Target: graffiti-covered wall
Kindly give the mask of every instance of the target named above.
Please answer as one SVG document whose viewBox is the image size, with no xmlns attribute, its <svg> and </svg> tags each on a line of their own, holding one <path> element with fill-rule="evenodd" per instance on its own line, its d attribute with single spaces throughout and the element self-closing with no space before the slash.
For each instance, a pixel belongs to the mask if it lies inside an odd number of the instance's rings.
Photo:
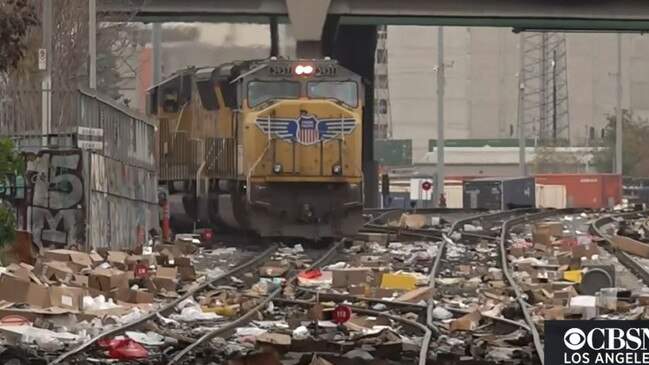
<svg viewBox="0 0 649 365">
<path fill-rule="evenodd" d="M 45 150 L 37 153 L 26 153 L 27 167 L 25 177 L 27 188 L 27 198 L 22 205 L 22 215 L 21 220 L 23 227 L 31 232 L 35 244 L 42 248 L 53 247 L 68 247 L 74 245 L 83 245 L 85 241 L 84 179 L 82 155 L 80 150 Z"/>
<path fill-rule="evenodd" d="M 131 248 L 144 242 L 147 232 L 152 229 L 160 230 L 160 207 L 157 201 L 157 182 L 155 172 L 112 159 L 103 155 L 77 149 L 47 150 L 22 153 L 27 162 L 24 180 L 25 189 L 18 188 L 23 179 L 5 178 L 0 186 L 1 195 L 16 207 L 17 228 L 31 232 L 34 244 L 41 248 L 64 248 L 75 247 L 81 250 L 89 250 L 101 247 L 120 248 Z"/>
<path fill-rule="evenodd" d="M 152 228 L 159 230 L 159 208 L 156 190 L 157 185 L 155 172 L 131 166 L 98 154 L 92 154 L 90 166 L 91 173 L 90 196 L 89 206 L 91 219 L 90 226 L 90 241 L 94 247 L 129 248 L 142 243 L 146 237 L 146 233 Z"/>
</svg>

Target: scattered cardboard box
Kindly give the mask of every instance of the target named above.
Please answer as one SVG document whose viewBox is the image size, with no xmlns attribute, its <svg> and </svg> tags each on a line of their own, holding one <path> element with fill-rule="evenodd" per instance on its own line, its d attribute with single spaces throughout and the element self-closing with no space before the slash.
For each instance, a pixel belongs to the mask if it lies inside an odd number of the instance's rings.
<svg viewBox="0 0 649 365">
<path fill-rule="evenodd" d="M 481 315 L 479 311 L 474 311 L 454 320 L 450 324 L 450 331 L 474 331 L 477 327 L 481 318 Z"/>
<path fill-rule="evenodd" d="M 417 303 L 421 301 L 425 301 L 429 299 L 433 296 L 434 288 L 430 287 L 423 287 L 416 289 L 412 290 L 396 298 L 396 302 L 404 302 Z"/>
<path fill-rule="evenodd" d="M 126 273 L 117 269 L 111 269 L 95 268 L 89 276 L 88 283 L 88 287 L 105 293 L 109 293 L 114 290 L 128 287 L 128 277 Z"/>
<path fill-rule="evenodd" d="M 45 251 L 43 257 L 45 262 L 52 261 L 63 262 L 68 264 L 68 265 L 73 271 L 78 272 L 82 269 L 94 266 L 91 258 L 88 254 L 81 252 L 69 250 L 61 249 L 57 250 L 53 250 Z"/>
<path fill-rule="evenodd" d="M 129 288 L 121 288 L 116 293 L 116 298 L 120 301 L 131 303 L 154 303 L 154 294 L 138 290 L 134 290 Z"/>
<path fill-rule="evenodd" d="M 67 309 L 74 311 L 78 311 L 83 309 L 82 307 L 83 297 L 87 294 L 86 290 L 82 288 L 72 287 L 49 287 L 50 299 L 51 306 Z"/>
<path fill-rule="evenodd" d="M 628 253 L 645 258 L 649 258 L 649 244 L 644 243 L 628 237 L 615 235 L 612 239 L 612 244 L 615 248 Z"/>
<path fill-rule="evenodd" d="M 369 268 L 357 267 L 359 268 L 339 269 L 331 270 L 332 274 L 332 286 L 340 288 L 347 287 L 354 285 L 359 285 L 365 283 L 369 283 L 374 280 L 374 276 L 373 271 Z"/>
<path fill-rule="evenodd" d="M 398 224 L 400 228 L 418 229 L 423 228 L 426 224 L 426 216 L 419 214 L 411 214 L 403 213 L 400 219 Z"/>
<path fill-rule="evenodd" d="M 176 290 L 178 284 L 176 278 L 179 270 L 175 267 L 165 267 L 157 266 L 156 273 L 153 282 L 158 291 L 164 290 L 167 292 L 172 292 Z"/>
<path fill-rule="evenodd" d="M 387 289 L 391 289 L 414 290 L 416 287 L 416 278 L 410 275 L 404 274 L 398 274 L 384 273 L 382 279 L 381 284 L 381 288 Z"/>
<path fill-rule="evenodd" d="M 27 283 L 24 281 L 8 275 L 0 275 L 0 299 L 15 303 L 24 303 L 38 307 L 45 308 L 50 306 L 50 300 L 47 288 L 33 283 Z"/>
<path fill-rule="evenodd" d="M 125 271 L 129 269 L 128 268 L 127 259 L 129 255 L 125 252 L 119 251 L 108 251 L 107 254 L 107 261 L 113 265 L 117 269 Z"/>
</svg>

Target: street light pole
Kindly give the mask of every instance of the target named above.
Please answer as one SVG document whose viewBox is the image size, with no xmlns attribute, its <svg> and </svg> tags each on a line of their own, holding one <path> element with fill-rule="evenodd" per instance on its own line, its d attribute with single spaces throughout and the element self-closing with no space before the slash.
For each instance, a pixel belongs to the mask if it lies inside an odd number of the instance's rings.
<svg viewBox="0 0 649 365">
<path fill-rule="evenodd" d="M 51 130 L 51 104 L 52 82 L 52 69 L 53 65 L 52 61 L 53 13 L 53 0 L 43 0 L 42 41 L 42 45 L 45 55 L 45 67 L 42 71 L 41 80 L 41 112 L 42 110 L 41 121 L 42 147 L 47 147 Z"/>
<path fill-rule="evenodd" d="M 89 50 L 88 48 L 89 56 L 89 86 L 92 90 L 97 88 L 97 33 L 96 10 L 96 0 L 89 0 L 88 4 L 89 18 Z"/>
<path fill-rule="evenodd" d="M 617 86 L 616 95 L 616 129 L 615 136 L 616 134 L 615 153 L 615 173 L 619 174 L 623 174 L 623 134 L 622 115 L 623 117 L 622 108 L 622 37 L 621 33 L 617 33 L 617 77 L 616 81 Z"/>
<path fill-rule="evenodd" d="M 521 176 L 526 176 L 526 139 L 524 115 L 524 103 L 525 97 L 524 93 L 525 77 L 525 71 L 524 56 L 525 52 L 524 47 L 524 34 L 520 32 L 519 39 L 519 67 L 518 90 L 518 101 L 517 122 L 519 145 L 519 168 Z"/>
<path fill-rule="evenodd" d="M 445 143 L 444 130 L 444 81 L 444 71 L 445 67 L 444 62 L 444 42 L 443 27 L 439 26 L 438 29 L 438 43 L 437 48 L 438 54 L 437 77 L 437 155 L 436 172 L 433 199 L 433 206 L 439 206 L 441 194 L 443 194 L 444 188 L 444 147 Z"/>
<path fill-rule="evenodd" d="M 162 51 L 161 47 L 162 39 L 162 31 L 160 23 L 154 23 L 152 31 L 152 37 L 153 75 L 153 84 L 159 84 L 162 80 Z"/>
</svg>

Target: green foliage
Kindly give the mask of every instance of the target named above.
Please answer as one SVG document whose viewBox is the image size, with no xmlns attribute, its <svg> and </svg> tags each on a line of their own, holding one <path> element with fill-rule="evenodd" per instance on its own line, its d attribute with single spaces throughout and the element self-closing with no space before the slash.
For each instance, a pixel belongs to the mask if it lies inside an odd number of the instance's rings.
<svg viewBox="0 0 649 365">
<path fill-rule="evenodd" d="M 649 121 L 634 116 L 632 112 L 628 110 L 623 110 L 622 126 L 623 128 L 623 175 L 628 176 L 649 176 Z M 605 131 L 605 136 L 602 142 L 603 149 L 595 153 L 593 163 L 598 172 L 609 173 L 613 171 L 613 163 L 615 155 L 615 115 L 607 115 L 608 124 Z"/>
<path fill-rule="evenodd" d="M 0 247 L 12 242 L 15 238 L 15 231 L 14 233 L 15 221 L 11 208 L 0 202 Z"/>
<path fill-rule="evenodd" d="M 3 179 L 6 174 L 16 172 L 21 174 L 24 170 L 24 163 L 14 147 L 14 145 L 7 137 L 0 137 L 0 179 Z M 7 204 L 0 200 L 0 247 L 14 240 L 14 231 L 15 221 L 12 208 Z"/>
<path fill-rule="evenodd" d="M 535 157 L 532 163 L 533 172 L 537 174 L 550 173 L 576 173 L 581 172 L 585 157 L 584 153 L 574 152 L 559 152 L 555 149 L 566 146 L 566 142 L 560 140 L 556 142 L 552 141 L 546 141 L 535 148 Z"/>
<path fill-rule="evenodd" d="M 24 170 L 24 161 L 15 149 L 13 142 L 9 139 L 5 137 L 0 137 L 0 176 L 15 172 L 22 173 Z"/>
</svg>

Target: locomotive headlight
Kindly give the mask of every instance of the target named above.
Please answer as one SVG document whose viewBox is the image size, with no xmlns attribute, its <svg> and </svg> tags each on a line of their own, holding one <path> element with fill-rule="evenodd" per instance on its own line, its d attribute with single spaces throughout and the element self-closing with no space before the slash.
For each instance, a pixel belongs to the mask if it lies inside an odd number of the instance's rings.
<svg viewBox="0 0 649 365">
<path fill-rule="evenodd" d="M 279 174 L 282 172 L 282 165 L 278 163 L 273 166 L 273 171 L 274 173 Z"/>
<path fill-rule="evenodd" d="M 333 174 L 338 175 L 340 175 L 342 172 L 342 166 L 341 166 L 337 164 L 333 166 L 332 169 Z"/>
<path fill-rule="evenodd" d="M 308 75 L 314 72 L 314 67 L 310 65 L 297 65 L 294 70 L 295 74 L 300 75 Z"/>
</svg>

